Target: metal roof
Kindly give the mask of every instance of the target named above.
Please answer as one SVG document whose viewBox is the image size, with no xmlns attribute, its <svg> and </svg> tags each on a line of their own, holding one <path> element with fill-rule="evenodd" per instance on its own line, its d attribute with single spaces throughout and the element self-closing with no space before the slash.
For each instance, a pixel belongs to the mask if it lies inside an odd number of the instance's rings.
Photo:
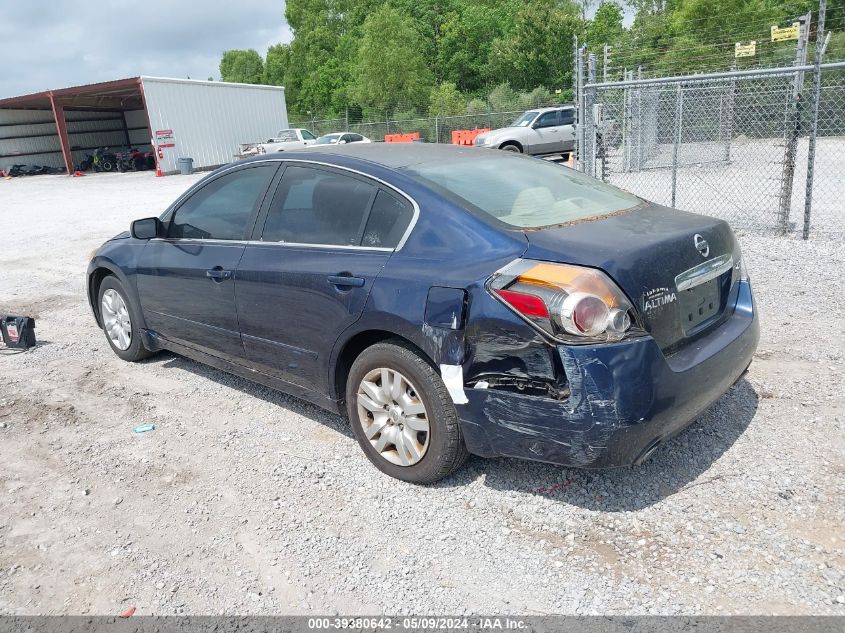
<svg viewBox="0 0 845 633">
<path fill-rule="evenodd" d="M 143 101 L 140 77 L 130 78 L 51 90 L 25 95 L 0 99 L 0 109 L 52 109 L 51 97 L 68 109 L 96 109 L 100 110 L 117 109 L 138 109 L 143 107 Z"/>
</svg>

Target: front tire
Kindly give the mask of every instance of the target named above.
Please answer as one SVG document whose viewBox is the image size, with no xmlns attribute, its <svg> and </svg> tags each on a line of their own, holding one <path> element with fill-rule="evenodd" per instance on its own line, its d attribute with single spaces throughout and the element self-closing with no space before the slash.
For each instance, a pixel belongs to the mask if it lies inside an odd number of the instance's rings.
<svg viewBox="0 0 845 633">
<path fill-rule="evenodd" d="M 500 147 L 501 150 L 519 153 L 522 153 L 523 151 L 520 146 L 514 143 L 506 143 Z"/>
<path fill-rule="evenodd" d="M 376 344 L 362 352 L 352 365 L 347 382 L 346 395 L 347 410 L 353 433 L 367 457 L 381 471 L 397 479 L 418 484 L 430 484 L 447 476 L 461 467 L 468 456 L 454 405 L 442 380 L 433 367 L 408 345 L 400 342 L 386 342 Z"/>
<path fill-rule="evenodd" d="M 107 276 L 100 285 L 98 293 L 98 302 L 101 322 L 109 345 L 117 356 L 126 361 L 134 362 L 144 359 L 152 354 L 141 343 L 140 328 L 140 317 L 138 311 L 132 303 L 122 283 L 115 276 Z"/>
</svg>

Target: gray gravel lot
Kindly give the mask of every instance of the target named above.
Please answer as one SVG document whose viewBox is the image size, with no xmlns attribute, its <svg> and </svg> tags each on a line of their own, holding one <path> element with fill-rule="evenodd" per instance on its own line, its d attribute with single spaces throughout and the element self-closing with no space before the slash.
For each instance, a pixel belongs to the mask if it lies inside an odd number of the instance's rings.
<svg viewBox="0 0 845 633">
<path fill-rule="evenodd" d="M 98 174 L 78 179 L 56 176 L 0 180 L 0 205 L 5 217 L 0 260 L 0 311 L 35 315 L 40 346 L 33 351 L 0 359 L 0 614 L 115 614 L 135 605 L 138 614 L 419 613 L 845 614 L 845 370 L 843 246 L 817 225 L 813 241 L 741 234 L 762 318 L 762 341 L 749 373 L 709 411 L 641 467 L 590 473 L 511 460 L 472 460 L 462 472 L 428 489 L 394 481 L 369 466 L 343 420 L 307 404 L 168 353 L 135 365 L 115 358 L 87 310 L 83 288 L 87 253 L 136 218 L 155 214 L 198 177 Z M 155 423 L 156 431 L 137 435 L 131 430 L 141 423 Z"/>
</svg>

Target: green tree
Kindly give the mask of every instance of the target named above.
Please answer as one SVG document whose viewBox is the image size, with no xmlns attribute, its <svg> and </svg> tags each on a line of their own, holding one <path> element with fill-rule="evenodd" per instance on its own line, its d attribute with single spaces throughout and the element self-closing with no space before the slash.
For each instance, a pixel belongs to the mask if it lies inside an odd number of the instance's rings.
<svg viewBox="0 0 845 633">
<path fill-rule="evenodd" d="M 224 52 L 219 67 L 222 81 L 229 82 L 260 84 L 263 78 L 264 64 L 260 55 L 253 49 L 246 50 L 229 50 Z"/>
<path fill-rule="evenodd" d="M 517 0 L 505 0 L 501 2 L 491 2 L 487 0 L 465 0 L 464 4 L 457 10 L 449 14 L 442 26 L 438 48 L 438 65 L 441 77 L 456 84 L 460 90 L 472 92 L 482 89 L 485 85 L 488 60 L 492 44 L 496 39 L 503 36 L 512 26 L 521 2 Z"/>
<path fill-rule="evenodd" d="M 291 49 L 289 44 L 279 44 L 269 47 L 266 54 L 264 66 L 263 81 L 264 84 L 282 86 L 286 84 L 286 77 L 291 61 Z"/>
<path fill-rule="evenodd" d="M 494 42 L 490 51 L 489 68 L 491 77 L 497 81 L 509 81 L 514 88 L 530 90 L 538 86 L 561 88 L 571 85 L 572 48 L 573 36 L 581 30 L 580 8 L 569 0 L 531 0 L 519 10 L 513 28 L 505 35 Z"/>
<path fill-rule="evenodd" d="M 595 51 L 607 44 L 612 44 L 620 41 L 623 33 L 623 11 L 620 5 L 612 1 L 604 1 L 599 6 L 593 18 L 586 26 L 586 44 L 590 49 Z"/>
<path fill-rule="evenodd" d="M 362 36 L 353 73 L 354 82 L 350 87 L 350 97 L 368 110 L 393 112 L 399 106 L 405 104 L 422 104 L 428 100 L 432 80 L 422 52 L 421 36 L 410 24 L 406 16 L 386 4 L 368 17 L 363 25 Z"/>
<path fill-rule="evenodd" d="M 462 93 L 458 90 L 455 84 L 451 82 L 444 82 L 432 88 L 430 98 L 429 115 L 451 116 L 466 114 L 466 100 Z"/>
</svg>

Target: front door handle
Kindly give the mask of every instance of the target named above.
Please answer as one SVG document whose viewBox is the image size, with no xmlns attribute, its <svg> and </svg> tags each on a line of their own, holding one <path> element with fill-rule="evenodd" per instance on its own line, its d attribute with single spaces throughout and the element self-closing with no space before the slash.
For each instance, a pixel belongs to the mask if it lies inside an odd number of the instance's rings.
<svg viewBox="0 0 845 633">
<path fill-rule="evenodd" d="M 221 266 L 217 266 L 213 268 L 206 271 L 206 276 L 216 282 L 221 282 L 230 279 L 232 275 L 232 271 L 228 270 L 224 270 Z"/>
<path fill-rule="evenodd" d="M 364 287 L 365 281 L 363 278 L 352 276 L 348 274 L 340 274 L 338 275 L 329 275 L 327 278 L 328 282 L 336 286 L 343 287 Z"/>
</svg>

